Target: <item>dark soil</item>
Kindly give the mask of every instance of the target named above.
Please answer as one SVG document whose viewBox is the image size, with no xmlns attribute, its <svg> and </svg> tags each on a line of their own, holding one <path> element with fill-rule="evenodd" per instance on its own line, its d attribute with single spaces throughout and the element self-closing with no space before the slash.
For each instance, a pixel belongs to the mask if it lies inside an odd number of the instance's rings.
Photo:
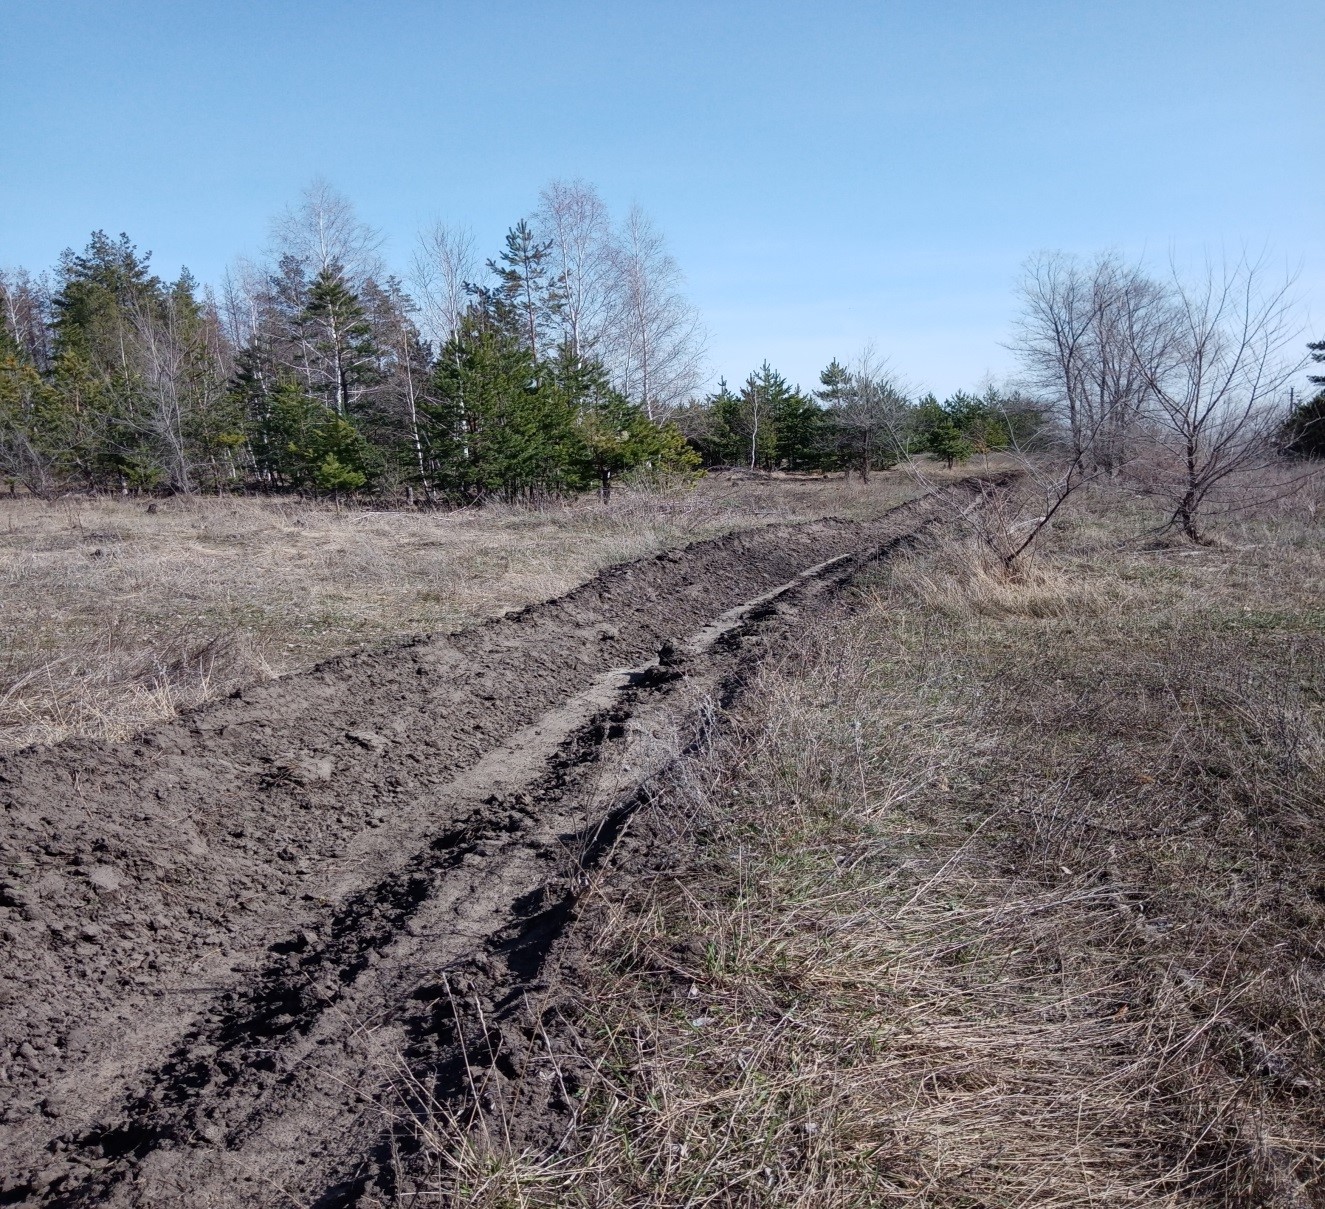
<svg viewBox="0 0 1325 1209">
<path fill-rule="evenodd" d="M 674 752 L 690 706 L 739 678 L 782 606 L 807 607 L 859 565 L 943 517 L 975 487 L 962 485 L 866 524 L 832 521 L 751 531 L 609 570 L 568 595 L 461 633 L 333 660 L 308 673 L 260 685 L 121 744 L 74 742 L 0 759 L 0 932 L 5 960 L 0 987 L 0 1204 L 75 1206 L 353 1205 L 393 1193 L 411 1133 L 392 1117 L 392 1104 L 433 1109 L 485 1096 L 475 1077 L 519 1082 L 545 962 L 572 915 L 585 875 L 613 849 L 649 772 Z M 564 1089 L 540 1089 L 528 1129 L 543 1129 Z"/>
</svg>

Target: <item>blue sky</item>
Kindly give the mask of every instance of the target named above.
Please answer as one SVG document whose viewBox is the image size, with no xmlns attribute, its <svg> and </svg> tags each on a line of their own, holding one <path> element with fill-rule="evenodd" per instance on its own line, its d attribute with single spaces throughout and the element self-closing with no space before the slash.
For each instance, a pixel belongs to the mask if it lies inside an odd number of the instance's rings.
<svg viewBox="0 0 1325 1209">
<path fill-rule="evenodd" d="M 870 341 L 911 384 L 946 392 L 1012 368 L 1006 341 L 1019 265 L 1035 249 L 1117 249 L 1156 261 L 1248 246 L 1299 272 L 1306 323 L 1319 336 L 1325 311 L 1325 92 L 1320 64 L 1325 8 L 1318 0 L 995 3 L 715 3 L 552 0 L 536 3 L 304 2 L 0 1 L 0 264 L 43 268 L 95 228 L 128 232 L 166 273 L 183 264 L 212 281 L 236 253 L 260 251 L 269 221 L 315 173 L 327 177 L 388 235 L 387 258 L 403 268 L 417 227 L 437 217 L 468 224 L 491 251 L 553 176 L 592 180 L 617 212 L 638 200 L 666 233 L 708 324 L 712 372 L 737 379 L 764 358 L 808 386 L 831 356 L 849 358 Z"/>
</svg>

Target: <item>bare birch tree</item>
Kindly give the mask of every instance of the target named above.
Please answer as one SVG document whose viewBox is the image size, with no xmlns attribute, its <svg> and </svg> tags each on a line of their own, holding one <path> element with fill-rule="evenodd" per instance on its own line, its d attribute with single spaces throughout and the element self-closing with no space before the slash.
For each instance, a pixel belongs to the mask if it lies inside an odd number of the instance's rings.
<svg viewBox="0 0 1325 1209">
<path fill-rule="evenodd" d="M 142 368 L 143 384 L 150 406 L 145 418 L 164 455 L 165 466 L 171 485 L 177 490 L 190 494 L 193 489 L 185 432 L 186 395 L 189 387 L 189 350 L 180 330 L 175 307 L 167 300 L 159 316 L 143 309 L 134 314 L 134 326 Z"/>
<path fill-rule="evenodd" d="M 187 494 L 196 490 L 192 458 L 194 427 L 198 420 L 210 416 L 225 390 L 228 370 L 217 341 L 209 338 L 210 325 L 190 296 L 182 300 L 174 290 L 155 298 L 135 302 L 130 312 L 132 354 L 146 407 L 139 415 L 138 423 L 152 439 L 172 487 Z"/>
<path fill-rule="evenodd" d="M 437 353 L 459 328 L 461 317 L 470 300 L 464 286 L 477 278 L 480 267 L 472 231 L 465 227 L 454 226 L 438 221 L 430 228 L 419 233 L 413 255 L 410 278 L 419 301 L 421 330 Z"/>
<path fill-rule="evenodd" d="M 5 332 L 26 358 L 41 372 L 49 370 L 52 361 L 50 332 L 51 318 L 50 286 L 45 276 L 35 277 L 21 268 L 13 271 L 0 270 L 0 331 Z"/>
<path fill-rule="evenodd" d="M 288 208 L 271 223 L 274 258 L 294 257 L 310 278 L 337 267 L 351 288 L 357 290 L 370 278 L 383 276 L 383 264 L 378 254 L 383 242 L 382 234 L 359 219 L 353 203 L 319 175 L 305 187 L 297 204 Z"/>
<path fill-rule="evenodd" d="M 390 276 L 382 286 L 370 282 L 364 292 L 370 326 L 376 335 L 377 378 L 380 384 L 376 400 L 376 408 L 390 417 L 409 447 L 408 457 L 411 475 L 416 478 L 428 497 L 432 495 L 420 423 L 420 411 L 426 399 L 431 358 L 414 317 L 420 310 L 415 300 L 406 293 L 400 280 Z"/>
<path fill-rule="evenodd" d="M 609 362 L 622 392 L 645 409 L 649 418 L 660 422 L 701 384 L 706 341 L 698 313 L 681 292 L 682 276 L 675 259 L 667 252 L 664 239 L 637 205 L 630 210 L 621 230 L 616 258 L 614 349 Z"/>
<path fill-rule="evenodd" d="M 242 256 L 236 258 L 225 270 L 221 280 L 218 310 L 224 334 L 234 348 L 243 348 L 251 342 L 258 331 L 264 298 L 268 288 L 267 274 L 252 260 Z"/>
<path fill-rule="evenodd" d="M 612 309 L 617 251 L 608 209 L 593 186 L 579 180 L 569 181 L 552 181 L 540 194 L 540 204 L 534 218 L 537 235 L 551 244 L 551 260 L 559 301 L 558 316 L 562 329 L 563 341 L 575 357 L 594 357 L 603 344 Z"/>
<path fill-rule="evenodd" d="M 13 361 L 0 354 L 0 476 L 7 480 L 11 496 L 17 482 L 22 482 L 33 495 L 44 499 L 49 498 L 57 483 L 60 455 L 65 452 L 44 439 L 38 416 L 39 401 L 45 387 L 35 366 Z"/>
</svg>

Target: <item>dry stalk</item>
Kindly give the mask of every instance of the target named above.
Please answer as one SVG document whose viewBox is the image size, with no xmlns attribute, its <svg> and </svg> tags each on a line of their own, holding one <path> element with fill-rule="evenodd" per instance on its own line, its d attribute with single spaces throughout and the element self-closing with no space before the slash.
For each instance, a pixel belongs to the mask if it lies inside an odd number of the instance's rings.
<svg viewBox="0 0 1325 1209">
<path fill-rule="evenodd" d="M 1314 584 L 1323 564 L 1312 515 L 1243 517 L 1237 543 L 1165 563 L 1127 543 L 1133 517 L 1107 491 L 1085 492 L 1061 518 L 1054 541 L 1018 581 L 995 578 L 961 541 L 885 569 L 852 616 L 829 619 L 759 680 L 711 749 L 680 765 L 661 789 L 667 814 L 696 820 L 700 839 L 673 875 L 603 886 L 587 918 L 598 976 L 580 990 L 578 1032 L 591 1072 L 572 1134 L 559 1151 L 531 1157 L 505 1203 L 527 1205 L 1307 1205 L 1325 1190 L 1325 1064 L 1316 1006 L 1325 987 L 1318 946 L 1325 868 L 1319 813 L 1325 794 L 1324 674 Z M 575 1182 L 553 1185 L 549 1172 L 571 1172 Z"/>
</svg>

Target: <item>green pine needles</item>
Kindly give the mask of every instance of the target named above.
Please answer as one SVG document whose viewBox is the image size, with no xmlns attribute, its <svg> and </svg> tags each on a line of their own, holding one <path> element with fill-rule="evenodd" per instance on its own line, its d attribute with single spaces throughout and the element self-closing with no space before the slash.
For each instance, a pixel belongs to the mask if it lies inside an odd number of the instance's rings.
<svg viewBox="0 0 1325 1209">
<path fill-rule="evenodd" d="M 228 278 L 219 298 L 185 271 L 167 282 L 128 237 L 95 232 L 83 252 L 66 251 L 51 281 L 21 272 L 0 273 L 0 479 L 43 497 L 65 491 L 284 492 L 332 496 L 409 493 L 440 504 L 529 500 L 594 490 L 608 501 L 616 484 L 633 479 L 674 480 L 720 464 L 765 472 L 870 474 L 922 453 L 952 466 L 998 450 L 1032 445 L 1046 422 L 1034 402 L 995 391 L 916 400 L 868 354 L 849 367 L 834 359 L 812 393 L 792 384 L 766 360 L 741 383 L 696 399 L 698 340 L 695 316 L 676 289 L 680 274 L 656 232 L 637 211 L 614 236 L 596 194 L 582 184 L 546 191 L 539 214 L 512 227 L 481 283 L 470 282 L 454 260 L 444 323 L 425 285 L 417 303 L 375 257 L 376 236 L 328 186 L 318 184 L 279 230 L 283 253 L 267 268 Z M 1316 437 L 1317 412 L 1302 409 L 1290 440 L 1304 450 Z"/>
<path fill-rule="evenodd" d="M 603 363 L 560 340 L 565 281 L 551 270 L 548 243 L 522 221 L 509 232 L 501 257 L 489 263 L 491 285 L 466 285 L 469 303 L 441 348 L 429 348 L 414 320 L 415 304 L 396 279 L 349 268 L 334 256 L 285 254 L 270 274 L 219 302 L 185 271 L 174 283 L 163 282 L 128 237 L 95 233 L 83 254 L 64 253 L 53 291 L 24 273 L 0 276 L 0 474 L 41 497 L 64 491 L 286 491 L 331 495 L 411 489 L 439 502 L 529 499 L 596 488 L 606 500 L 614 484 L 631 475 L 662 477 L 693 474 L 701 460 L 674 425 L 649 420 L 644 400 L 632 400 L 614 386 Z"/>
</svg>

